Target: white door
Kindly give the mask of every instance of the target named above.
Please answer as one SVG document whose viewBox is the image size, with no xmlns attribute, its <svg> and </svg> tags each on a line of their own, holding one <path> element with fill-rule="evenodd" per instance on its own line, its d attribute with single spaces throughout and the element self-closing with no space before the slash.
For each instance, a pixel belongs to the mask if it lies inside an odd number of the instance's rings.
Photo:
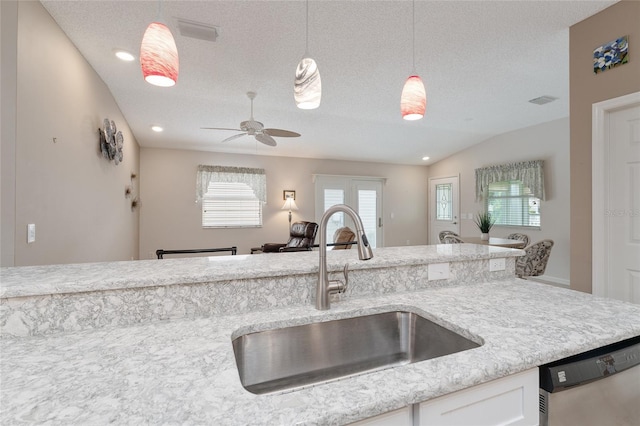
<svg viewBox="0 0 640 426">
<path fill-rule="evenodd" d="M 608 249 L 608 259 L 607 296 L 612 298 L 640 304 L 640 105 L 619 111 L 612 112 L 609 117 L 608 170 L 609 177 L 606 192 L 608 196 L 608 205 L 605 213 L 609 222 Z"/>
<path fill-rule="evenodd" d="M 459 210 L 459 176 L 439 178 L 429 178 L 429 224 L 429 238 L 430 244 L 439 244 L 439 232 L 446 230 L 450 230 L 460 235 Z"/>
</svg>

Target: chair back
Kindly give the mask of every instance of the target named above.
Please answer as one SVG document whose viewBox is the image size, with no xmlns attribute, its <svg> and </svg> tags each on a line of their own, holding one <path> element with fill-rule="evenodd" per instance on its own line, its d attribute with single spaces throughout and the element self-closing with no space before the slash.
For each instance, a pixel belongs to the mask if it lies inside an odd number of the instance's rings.
<svg viewBox="0 0 640 426">
<path fill-rule="evenodd" d="M 546 239 L 535 243 L 524 249 L 526 254 L 516 259 L 516 275 L 521 278 L 529 276 L 536 276 L 543 275 L 550 256 L 551 250 L 554 244 L 554 240 Z"/>
<path fill-rule="evenodd" d="M 524 242 L 524 247 L 528 247 L 530 239 L 528 235 L 521 233 L 511 233 L 513 234 L 509 234 L 506 238 L 508 239 L 512 239 L 522 241 Z"/>
<path fill-rule="evenodd" d="M 333 237 L 333 243 L 345 243 L 355 241 L 355 233 L 348 227 L 341 227 L 336 230 Z M 352 244 L 347 244 L 345 245 L 337 245 L 332 247 L 332 250 L 349 249 L 351 248 Z"/>
<path fill-rule="evenodd" d="M 291 225 L 290 238 L 286 245 L 287 248 L 310 248 L 314 244 L 318 228 L 318 223 L 302 221 L 300 222 L 296 222 Z"/>
<path fill-rule="evenodd" d="M 464 241 L 460 238 L 458 236 L 449 234 L 450 235 L 445 235 L 443 238 L 443 243 L 446 244 L 457 244 L 464 243 Z"/>
<path fill-rule="evenodd" d="M 439 239 L 440 243 L 444 243 L 444 237 L 447 235 L 452 235 L 458 237 L 460 236 L 456 233 L 452 231 L 444 230 L 446 231 L 441 231 L 439 234 Z"/>
</svg>

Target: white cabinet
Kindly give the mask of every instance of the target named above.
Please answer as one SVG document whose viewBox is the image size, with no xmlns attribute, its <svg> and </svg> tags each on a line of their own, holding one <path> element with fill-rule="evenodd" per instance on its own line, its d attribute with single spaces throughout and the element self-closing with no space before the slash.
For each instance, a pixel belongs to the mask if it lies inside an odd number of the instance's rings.
<svg viewBox="0 0 640 426">
<path fill-rule="evenodd" d="M 529 370 L 446 395 L 438 398 L 379 415 L 350 424 L 360 426 L 484 426 L 508 425 L 519 426 L 537 426 L 539 422 L 538 390 L 539 386 L 538 369 L 534 368 Z"/>
<path fill-rule="evenodd" d="M 412 406 L 408 406 L 403 408 L 385 413 L 350 424 L 350 426 L 413 426 L 413 421 Z"/>
<path fill-rule="evenodd" d="M 482 384 L 428 401 L 415 405 L 414 416 L 414 425 L 419 426 L 436 425 L 440 426 L 459 425 L 472 425 L 476 426 L 491 425 L 538 425 L 539 421 L 538 400 L 538 368 L 530 370 Z"/>
</svg>

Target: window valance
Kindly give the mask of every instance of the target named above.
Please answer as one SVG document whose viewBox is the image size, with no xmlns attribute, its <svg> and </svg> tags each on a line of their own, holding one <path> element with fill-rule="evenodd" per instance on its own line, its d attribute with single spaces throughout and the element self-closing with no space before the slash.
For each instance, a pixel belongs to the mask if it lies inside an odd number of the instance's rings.
<svg viewBox="0 0 640 426">
<path fill-rule="evenodd" d="M 544 200 L 545 198 L 543 166 L 544 162 L 543 160 L 530 161 L 491 166 L 489 167 L 475 169 L 476 187 L 476 201 L 480 201 L 487 190 L 490 183 L 517 180 L 522 182 L 524 186 L 530 189 L 534 197 Z"/>
<path fill-rule="evenodd" d="M 208 189 L 210 182 L 239 182 L 248 185 L 254 192 L 256 196 L 261 202 L 266 203 L 267 198 L 266 183 L 266 174 L 264 169 L 235 167 L 219 166 L 199 165 L 197 171 L 196 194 L 197 200 L 201 201 Z"/>
</svg>

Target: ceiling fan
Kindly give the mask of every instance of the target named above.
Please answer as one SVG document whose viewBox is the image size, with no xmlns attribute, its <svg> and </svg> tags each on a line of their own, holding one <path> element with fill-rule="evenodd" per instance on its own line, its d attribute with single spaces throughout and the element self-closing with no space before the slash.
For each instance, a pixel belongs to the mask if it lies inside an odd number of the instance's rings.
<svg viewBox="0 0 640 426">
<path fill-rule="evenodd" d="M 241 121 L 239 129 L 227 128 L 204 127 L 201 129 L 214 130 L 227 130 L 240 131 L 241 133 L 228 137 L 222 141 L 224 143 L 241 137 L 247 135 L 254 136 L 257 141 L 270 146 L 276 146 L 277 144 L 273 137 L 297 137 L 301 136 L 300 134 L 295 132 L 281 129 L 269 128 L 264 128 L 263 123 L 254 120 L 253 115 L 253 101 L 257 94 L 256 92 L 250 91 L 246 93 L 251 101 L 251 116 L 249 120 Z"/>
</svg>

